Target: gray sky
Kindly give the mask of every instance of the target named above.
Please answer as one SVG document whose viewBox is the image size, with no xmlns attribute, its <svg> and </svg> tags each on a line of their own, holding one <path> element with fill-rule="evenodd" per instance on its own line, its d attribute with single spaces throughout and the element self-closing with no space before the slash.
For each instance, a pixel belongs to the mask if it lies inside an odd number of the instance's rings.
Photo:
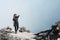
<svg viewBox="0 0 60 40">
<path fill-rule="evenodd" d="M 8 26 L 13 27 L 13 23 L 12 19 L 13 15 L 15 12 L 21 15 L 19 19 L 19 23 L 20 27 L 24 26 L 31 30 L 31 31 L 35 33 L 49 29 L 50 29 L 52 24 L 58 21 L 60 21 L 60 0 L 0 0 L 0 27 L 2 28 L 3 27 L 7 27 Z"/>
</svg>

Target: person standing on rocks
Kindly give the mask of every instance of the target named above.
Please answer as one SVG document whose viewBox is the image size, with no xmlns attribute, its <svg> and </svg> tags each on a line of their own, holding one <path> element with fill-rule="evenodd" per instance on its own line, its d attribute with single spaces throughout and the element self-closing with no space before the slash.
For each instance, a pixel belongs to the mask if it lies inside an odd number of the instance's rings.
<svg viewBox="0 0 60 40">
<path fill-rule="evenodd" d="M 13 20 L 14 24 L 13 22 L 15 28 L 15 32 L 16 34 L 19 27 L 18 19 L 20 15 L 14 14 L 13 16 Z"/>
</svg>

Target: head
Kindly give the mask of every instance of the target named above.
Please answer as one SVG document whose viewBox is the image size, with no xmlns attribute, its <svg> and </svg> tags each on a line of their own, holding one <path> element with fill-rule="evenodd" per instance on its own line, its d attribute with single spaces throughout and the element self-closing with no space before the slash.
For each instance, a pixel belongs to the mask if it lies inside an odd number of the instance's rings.
<svg viewBox="0 0 60 40">
<path fill-rule="evenodd" d="M 15 17 L 17 14 L 12 15 Z"/>
</svg>

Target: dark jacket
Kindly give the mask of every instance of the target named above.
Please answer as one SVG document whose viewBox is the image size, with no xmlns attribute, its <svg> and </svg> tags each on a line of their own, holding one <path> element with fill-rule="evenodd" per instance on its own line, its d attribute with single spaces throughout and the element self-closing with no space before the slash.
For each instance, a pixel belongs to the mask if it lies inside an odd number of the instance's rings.
<svg viewBox="0 0 60 40">
<path fill-rule="evenodd" d="M 19 16 L 16 16 L 13 18 L 14 24 L 18 23 L 18 20 Z"/>
</svg>

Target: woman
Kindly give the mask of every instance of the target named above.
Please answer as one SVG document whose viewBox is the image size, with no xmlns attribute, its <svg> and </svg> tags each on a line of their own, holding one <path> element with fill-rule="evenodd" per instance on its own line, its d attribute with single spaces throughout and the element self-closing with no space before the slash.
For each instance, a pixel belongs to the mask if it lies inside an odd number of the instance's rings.
<svg viewBox="0 0 60 40">
<path fill-rule="evenodd" d="M 19 27 L 18 19 L 20 15 L 16 16 L 18 15 L 16 14 L 13 15 L 13 19 L 15 30 L 15 32 L 16 34 Z"/>
</svg>

